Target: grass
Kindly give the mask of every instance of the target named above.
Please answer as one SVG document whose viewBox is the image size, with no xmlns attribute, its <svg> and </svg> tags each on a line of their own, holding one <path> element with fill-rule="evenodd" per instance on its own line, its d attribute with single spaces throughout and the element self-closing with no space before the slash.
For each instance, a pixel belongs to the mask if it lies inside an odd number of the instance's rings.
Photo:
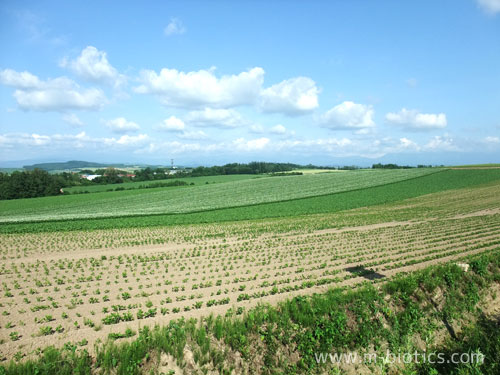
<svg viewBox="0 0 500 375">
<path fill-rule="evenodd" d="M 466 169 L 462 170 L 443 170 L 439 172 L 408 180 L 351 191 L 293 200 L 211 210 L 196 213 L 146 215 L 111 218 L 81 219 L 25 223 L 6 223 L 0 224 L 0 233 L 21 233 L 84 230 L 107 229 L 162 226 L 232 221 L 290 217 L 301 215 L 336 212 L 361 207 L 385 204 L 436 192 L 465 188 L 489 183 L 500 180 L 500 170 L 494 169 L 488 170 L 484 169 L 478 170 Z M 353 172 L 322 174 L 318 176 L 343 175 Z M 273 177 L 269 179 L 290 179 L 303 176 L 291 176 L 289 177 Z"/>
<path fill-rule="evenodd" d="M 216 209 L 254 205 L 262 203 L 277 202 L 354 190 L 396 182 L 435 173 L 440 170 L 432 169 L 415 169 L 411 170 L 367 170 L 294 176 L 272 177 L 180 188 L 136 190 L 39 198 L 5 201 L 0 201 L 0 222 L 14 222 L 60 220 L 104 217 L 131 216 L 168 213 L 172 214 L 207 211 Z"/>
</svg>

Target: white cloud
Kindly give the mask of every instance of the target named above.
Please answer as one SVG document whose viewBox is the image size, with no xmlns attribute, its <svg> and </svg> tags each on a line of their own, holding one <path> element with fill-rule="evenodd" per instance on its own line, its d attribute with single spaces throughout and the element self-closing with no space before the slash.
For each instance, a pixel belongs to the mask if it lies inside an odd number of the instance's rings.
<svg viewBox="0 0 500 375">
<path fill-rule="evenodd" d="M 489 143 L 496 144 L 500 143 L 500 138 L 496 136 L 488 136 L 484 138 L 485 142 Z"/>
<path fill-rule="evenodd" d="M 185 72 L 164 68 L 158 74 L 152 70 L 143 70 L 140 75 L 141 84 L 134 88 L 135 92 L 143 94 L 152 94 L 157 96 L 165 106 L 192 108 L 208 107 L 217 108 L 224 108 L 242 105 L 250 105 L 255 102 L 260 92 L 263 81 L 264 72 L 262 68 L 257 67 L 236 75 L 228 75 L 217 78 L 214 73 L 215 69 Z"/>
<path fill-rule="evenodd" d="M 150 140 L 149 136 L 142 134 L 135 136 L 124 135 L 118 138 L 95 138 L 88 136 L 85 132 L 81 132 L 75 135 L 68 134 L 40 135 L 35 133 L 31 134 L 23 133 L 12 133 L 0 135 L 0 145 L 11 153 L 15 151 L 37 153 L 41 149 L 48 150 L 54 152 L 65 150 L 83 149 L 100 151 L 105 150 L 109 151 L 118 150 L 127 150 L 142 146 Z"/>
<path fill-rule="evenodd" d="M 311 111 L 318 107 L 318 97 L 319 91 L 314 81 L 306 77 L 298 77 L 286 80 L 267 88 L 263 89 L 264 76 L 265 72 L 262 68 L 256 67 L 244 72 L 234 75 L 224 75 L 218 78 L 215 74 L 215 67 L 211 69 L 187 72 L 164 68 L 158 73 L 152 70 L 142 70 L 139 77 L 140 84 L 134 88 L 135 93 L 156 95 L 165 106 L 193 109 L 227 109 L 238 106 L 245 105 L 255 106 L 264 112 L 275 113 L 283 113 L 289 115 L 300 115 Z"/>
<path fill-rule="evenodd" d="M 431 139 L 429 141 L 426 145 L 423 146 L 424 150 L 429 151 L 460 151 L 459 147 L 455 144 L 453 139 L 446 135 L 444 136 L 435 136 Z"/>
<path fill-rule="evenodd" d="M 6 69 L 0 72 L 0 82 L 7 86 L 14 87 L 18 89 L 27 90 L 40 88 L 43 84 L 38 77 L 27 71 L 22 72 L 18 72 L 11 69 Z"/>
<path fill-rule="evenodd" d="M 64 114 L 62 117 L 63 121 L 75 127 L 79 127 L 84 126 L 84 123 L 73 113 L 69 114 Z"/>
<path fill-rule="evenodd" d="M 200 130 L 195 130 L 197 131 L 184 131 L 178 135 L 179 138 L 191 140 L 199 140 L 208 138 L 208 136 L 205 132 Z"/>
<path fill-rule="evenodd" d="M 209 152 L 217 150 L 220 146 L 218 144 L 206 145 L 202 145 L 198 143 L 184 143 L 177 141 L 165 141 L 161 142 L 152 142 L 146 147 L 136 150 L 135 153 L 140 154 L 156 154 L 160 151 L 164 152 L 168 152 L 169 155 L 178 154 L 198 152 Z"/>
<path fill-rule="evenodd" d="M 140 134 L 136 136 L 134 136 L 124 135 L 117 139 L 113 138 L 104 138 L 104 143 L 111 146 L 115 145 L 124 146 L 135 146 L 140 145 L 149 140 L 149 137 L 145 134 Z"/>
<path fill-rule="evenodd" d="M 81 89 L 77 83 L 66 77 L 60 77 L 43 81 L 36 76 L 28 72 L 17 72 L 10 69 L 6 69 L 0 72 L 0 82 L 5 85 L 12 87 L 16 89 L 13 95 L 21 109 L 27 110 L 44 111 L 63 111 L 79 109 L 80 110 L 98 110 L 108 101 L 102 91 L 95 88 L 85 89 Z"/>
<path fill-rule="evenodd" d="M 500 0 L 477 0 L 478 3 L 481 8 L 486 12 L 490 14 L 495 14 L 499 12 L 500 12 Z"/>
<path fill-rule="evenodd" d="M 249 129 L 249 130 L 251 133 L 260 134 L 264 132 L 265 130 L 263 126 L 259 124 L 252 124 Z"/>
<path fill-rule="evenodd" d="M 187 31 L 181 20 L 177 18 L 171 18 L 170 23 L 165 27 L 164 32 L 165 35 L 168 36 L 179 34 L 183 34 Z"/>
<path fill-rule="evenodd" d="M 111 84 L 117 87 L 125 82 L 125 76 L 118 73 L 118 72 L 108 61 L 106 52 L 100 51 L 96 48 L 92 46 L 87 46 L 75 60 L 69 61 L 66 58 L 61 61 L 60 66 L 67 67 L 77 75 L 82 78 L 91 82 Z"/>
<path fill-rule="evenodd" d="M 164 120 L 163 120 L 162 124 L 156 127 L 157 130 L 172 131 L 182 131 L 185 129 L 185 125 L 184 121 L 180 119 L 175 116 L 170 116 L 170 117 Z"/>
<path fill-rule="evenodd" d="M 246 124 L 246 122 L 238 112 L 232 109 L 219 109 L 205 108 L 204 110 L 198 111 L 193 111 L 188 114 L 185 119 L 187 123 L 194 126 L 205 127 L 230 128 L 238 127 Z"/>
<path fill-rule="evenodd" d="M 401 148 L 406 149 L 411 149 L 418 150 L 419 148 L 419 147 L 415 142 L 410 140 L 411 139 L 405 138 L 404 137 L 399 139 Z"/>
<path fill-rule="evenodd" d="M 270 142 L 269 138 L 262 137 L 262 138 L 255 139 L 251 140 L 247 140 L 243 138 L 239 138 L 233 141 L 232 144 L 235 148 L 241 151 L 256 151 L 264 149 Z"/>
<path fill-rule="evenodd" d="M 134 122 L 126 120 L 124 117 L 120 117 L 111 120 L 105 121 L 105 125 L 112 131 L 116 133 L 123 133 L 132 132 L 136 131 L 140 129 L 140 126 Z"/>
<path fill-rule="evenodd" d="M 344 101 L 344 102 L 330 109 L 320 117 L 319 121 L 322 126 L 332 129 L 357 129 L 370 128 L 376 126 L 373 120 L 374 112 L 373 107 L 369 105 L 358 104 L 351 101 Z"/>
<path fill-rule="evenodd" d="M 291 137 L 295 135 L 295 131 L 291 130 L 289 130 L 284 126 L 282 124 L 278 124 L 274 126 L 270 127 L 265 127 L 260 124 L 252 124 L 249 128 L 249 132 L 255 134 L 261 134 L 268 133 L 266 134 L 276 135 L 280 136 L 281 139 Z"/>
<path fill-rule="evenodd" d="M 426 130 L 441 129 L 447 126 L 447 121 L 445 113 L 433 114 L 423 114 L 416 110 L 409 110 L 403 107 L 399 112 L 395 113 L 387 113 L 385 117 L 389 123 L 405 127 L 406 128 L 416 130 Z"/>
<path fill-rule="evenodd" d="M 158 126 L 154 129 L 170 132 L 174 132 L 178 138 L 190 140 L 199 140 L 208 138 L 208 135 L 204 131 L 198 130 L 190 130 L 186 129 L 186 125 L 184 121 L 179 118 L 175 116 L 171 116 L 164 120 L 161 125 Z"/>
<path fill-rule="evenodd" d="M 312 79 L 305 77 L 297 77 L 291 79 L 285 80 L 266 89 L 262 90 L 259 101 L 259 105 L 262 111 L 274 113 L 278 112 L 290 115 L 297 115 L 306 113 L 311 111 L 318 107 L 318 95 L 319 91 L 315 83 Z"/>
<path fill-rule="evenodd" d="M 283 125 L 279 124 L 270 129 L 271 133 L 276 134 L 282 135 L 286 133 L 287 130 L 286 129 Z"/>
</svg>

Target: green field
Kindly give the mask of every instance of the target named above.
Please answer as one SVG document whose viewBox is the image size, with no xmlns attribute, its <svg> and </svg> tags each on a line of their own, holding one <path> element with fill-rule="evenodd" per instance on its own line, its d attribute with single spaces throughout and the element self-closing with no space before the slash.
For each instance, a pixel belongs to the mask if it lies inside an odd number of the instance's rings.
<svg viewBox="0 0 500 375">
<path fill-rule="evenodd" d="M 89 185 L 91 186 L 76 186 L 64 188 L 64 191 L 72 194 L 84 192 L 94 193 L 97 192 L 106 192 L 117 188 L 132 189 L 137 189 L 143 186 L 148 186 L 160 183 L 166 183 L 178 180 L 186 182 L 188 184 L 200 185 L 222 183 L 258 178 L 262 178 L 263 176 L 252 175 L 248 174 L 241 175 L 229 175 L 213 176 L 195 177 L 173 178 L 159 180 L 147 181 L 127 182 L 119 184 Z"/>
<path fill-rule="evenodd" d="M 164 214 L 85 219 L 59 220 L 49 220 L 38 222 L 32 222 L 4 223 L 0 224 L 0 233 L 15 233 L 57 231 L 123 228 L 202 223 L 209 223 L 269 218 L 287 217 L 319 213 L 337 212 L 354 208 L 388 203 L 432 193 L 454 189 L 465 188 L 500 180 L 500 170 L 469 170 L 444 170 L 416 178 L 383 185 L 343 192 L 292 200 L 210 210 L 198 212 L 178 214 Z M 23 204 L 29 203 L 34 211 L 33 203 L 49 199 L 56 200 L 70 197 L 53 197 L 36 199 L 22 200 Z M 102 193 L 103 196 L 119 196 L 125 193 L 139 193 L 145 190 L 124 192 Z M 276 180 L 305 177 L 303 176 L 271 177 Z M 355 174 L 360 172 L 346 172 L 338 175 L 345 176 L 349 173 Z M 337 174 L 323 174 L 318 176 L 337 176 Z M 102 194 L 91 194 L 84 197 L 98 196 Z M 18 203 L 18 200 L 2 203 Z"/>
<path fill-rule="evenodd" d="M 452 168 L 500 168 L 500 163 L 490 163 L 488 164 L 483 164 L 465 165 L 455 166 Z"/>
<path fill-rule="evenodd" d="M 15 200 L 0 202 L 0 222 L 19 222 L 75 219 L 160 214 L 173 214 L 205 211 L 224 208 L 254 205 L 263 203 L 278 202 L 355 190 L 421 177 L 433 173 L 439 173 L 439 169 L 403 169 L 401 170 L 365 170 L 340 173 L 309 174 L 305 175 L 272 177 L 187 187 L 121 191 Z"/>
</svg>

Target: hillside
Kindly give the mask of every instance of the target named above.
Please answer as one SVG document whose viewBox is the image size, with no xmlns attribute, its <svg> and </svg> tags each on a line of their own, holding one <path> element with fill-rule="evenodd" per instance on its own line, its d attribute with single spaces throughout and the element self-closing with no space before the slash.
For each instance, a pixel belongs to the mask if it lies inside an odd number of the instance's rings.
<svg viewBox="0 0 500 375">
<path fill-rule="evenodd" d="M 125 164 L 115 163 L 106 164 L 100 163 L 83 161 L 79 161 L 73 160 L 74 161 L 61 162 L 45 163 L 41 163 L 30 165 L 26 165 L 22 167 L 27 170 L 40 169 L 48 171 L 65 170 L 81 169 L 90 168 L 105 168 L 110 166 L 118 168 L 125 167 L 127 166 Z"/>
</svg>

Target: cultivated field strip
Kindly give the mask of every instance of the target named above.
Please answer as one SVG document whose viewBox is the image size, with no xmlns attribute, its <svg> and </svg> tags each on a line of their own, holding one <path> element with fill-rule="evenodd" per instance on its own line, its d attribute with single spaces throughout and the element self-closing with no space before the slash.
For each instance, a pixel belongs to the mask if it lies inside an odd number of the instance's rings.
<svg viewBox="0 0 500 375">
<path fill-rule="evenodd" d="M 383 170 L 367 170 L 314 174 L 308 174 L 299 176 L 272 177 L 215 184 L 177 188 L 153 189 L 146 191 L 135 190 L 125 191 L 37 198 L 23 200 L 22 202 L 0 201 L 0 223 L 88 218 L 169 213 L 179 213 L 196 212 L 221 208 L 252 205 L 269 202 L 275 202 L 330 194 L 382 185 L 415 178 L 442 171 L 438 168 L 419 168 L 417 169 Z"/>
<path fill-rule="evenodd" d="M 345 227 L 378 225 L 378 223 L 396 222 L 397 226 L 402 221 L 414 221 L 431 220 L 436 218 L 459 217 L 484 211 L 490 212 L 500 212 L 500 182 L 495 182 L 482 187 L 469 188 L 432 194 L 395 203 L 327 214 L 319 214 L 288 218 L 254 220 L 223 223 L 145 228 L 134 228 L 107 230 L 56 232 L 0 234 L 0 259 L 4 261 L 16 259 L 37 258 L 43 255 L 72 252 L 72 256 L 79 250 L 88 255 L 88 249 L 104 249 L 108 250 L 125 247 L 148 246 L 152 249 L 165 245 L 206 244 L 223 239 L 229 241 L 233 238 L 251 240 L 256 237 L 304 233 L 321 230 L 334 231 Z"/>
<path fill-rule="evenodd" d="M 195 244 L 188 237 L 185 242 L 123 248 L 94 250 L 87 253 L 78 249 L 52 253 L 49 246 L 46 254 L 36 259 L 30 255 L 25 258 L 20 253 L 13 259 L 2 261 L 0 272 L 3 290 L 0 299 L 2 354 L 11 357 L 19 351 L 28 353 L 49 343 L 62 346 L 65 342 L 75 342 L 90 349 L 97 339 L 105 339 L 109 333 L 123 332 L 128 326 L 136 330 L 141 325 L 166 322 L 173 318 L 222 313 L 229 308 L 239 311 L 258 302 L 275 302 L 293 294 L 314 292 L 330 286 L 353 284 L 366 280 L 380 280 L 397 272 L 500 247 L 500 214 L 489 212 L 470 217 L 412 222 L 392 223 L 333 231 L 318 230 L 307 233 L 257 234 L 250 238 L 228 237 Z"/>
</svg>

